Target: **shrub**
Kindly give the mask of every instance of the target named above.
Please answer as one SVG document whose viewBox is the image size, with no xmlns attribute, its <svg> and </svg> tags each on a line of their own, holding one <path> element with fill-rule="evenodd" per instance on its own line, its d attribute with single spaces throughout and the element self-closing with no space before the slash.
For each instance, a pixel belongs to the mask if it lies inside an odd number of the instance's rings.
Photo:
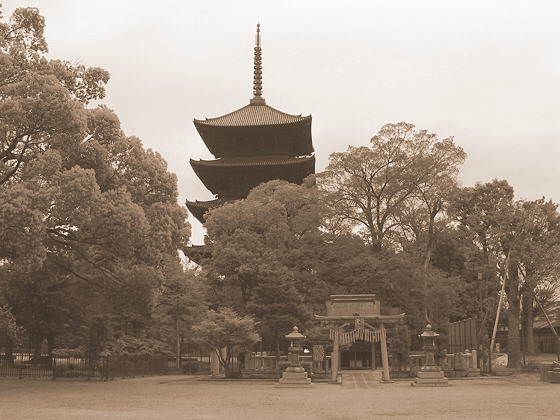
<svg viewBox="0 0 560 420">
<path fill-rule="evenodd" d="M 189 359 L 183 363 L 183 373 L 188 374 L 194 374 L 198 372 L 199 368 L 199 364 L 198 360 L 193 359 Z"/>
</svg>

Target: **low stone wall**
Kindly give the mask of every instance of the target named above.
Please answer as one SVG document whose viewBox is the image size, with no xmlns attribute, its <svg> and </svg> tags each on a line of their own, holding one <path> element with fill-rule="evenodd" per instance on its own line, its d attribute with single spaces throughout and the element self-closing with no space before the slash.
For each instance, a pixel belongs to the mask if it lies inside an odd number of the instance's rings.
<svg viewBox="0 0 560 420">
<path fill-rule="evenodd" d="M 471 352 L 467 351 L 463 353 L 447 354 L 436 356 L 436 362 L 442 369 L 445 373 L 445 376 L 449 378 L 455 378 L 473 376 L 480 376 L 480 370 L 477 363 L 477 355 L 476 351 Z M 415 377 L 417 373 L 424 364 L 426 355 L 422 352 L 411 352 L 406 361 L 398 361 L 393 358 L 389 358 L 390 372 L 391 378 L 408 378 Z"/>
<path fill-rule="evenodd" d="M 542 365 L 540 370 L 541 376 L 541 380 L 544 381 L 554 383 L 560 383 L 560 362 L 554 362 L 550 364 Z"/>
<path fill-rule="evenodd" d="M 260 353 L 254 353 L 245 355 L 245 364 L 241 374 L 242 378 L 253 379 L 278 379 L 289 365 L 288 356 L 281 356 L 278 364 L 276 356 Z M 436 358 L 436 362 L 443 370 L 447 378 L 456 378 L 474 376 L 480 376 L 480 370 L 477 364 L 477 351 L 470 352 L 466 350 L 464 353 L 446 354 Z M 426 357 L 423 352 L 410 353 L 407 359 L 400 362 L 393 358 L 389 358 L 390 376 L 395 379 L 415 377 L 418 370 L 422 367 Z M 310 377 L 314 379 L 329 379 L 331 374 L 330 365 L 330 356 L 326 356 L 323 361 L 314 361 L 311 355 L 300 356 L 301 365 L 307 370 Z"/>
<path fill-rule="evenodd" d="M 241 372 L 242 378 L 251 379 L 278 379 L 289 365 L 288 357 L 284 355 L 279 358 L 279 363 L 275 355 L 269 355 L 265 353 L 252 353 L 246 355 L 244 368 Z M 302 355 L 299 359 L 302 366 L 308 373 L 312 379 L 321 379 L 330 377 L 330 356 L 326 356 L 323 361 L 314 361 L 311 355 Z"/>
<path fill-rule="evenodd" d="M 474 349 L 471 353 L 467 349 L 464 353 L 446 354 L 442 361 L 441 366 L 447 377 L 457 377 L 480 376 L 480 369 L 478 365 L 478 358 L 477 353 Z"/>
</svg>

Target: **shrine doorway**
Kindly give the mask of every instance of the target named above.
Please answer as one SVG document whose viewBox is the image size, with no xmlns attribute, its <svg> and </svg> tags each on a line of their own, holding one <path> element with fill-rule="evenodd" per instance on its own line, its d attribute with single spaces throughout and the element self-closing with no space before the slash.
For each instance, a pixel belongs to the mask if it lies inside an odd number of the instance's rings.
<svg viewBox="0 0 560 420">
<path fill-rule="evenodd" d="M 361 369 L 372 369 L 372 347 L 376 343 L 369 343 L 363 340 L 357 340 L 356 342 L 351 344 L 347 349 L 341 349 L 340 356 L 340 363 L 341 369 L 348 369 L 352 370 Z"/>
</svg>

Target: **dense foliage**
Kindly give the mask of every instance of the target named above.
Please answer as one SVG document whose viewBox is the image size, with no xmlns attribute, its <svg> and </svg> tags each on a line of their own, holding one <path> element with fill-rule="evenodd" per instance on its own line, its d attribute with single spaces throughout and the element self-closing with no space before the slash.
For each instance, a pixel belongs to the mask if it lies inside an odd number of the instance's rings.
<svg viewBox="0 0 560 420">
<path fill-rule="evenodd" d="M 25 328 L 37 353 L 44 339 L 48 340 L 49 348 L 84 345 L 97 348 L 125 336 L 139 337 L 147 334 L 161 287 L 176 279 L 168 279 L 169 266 L 178 265 L 179 251 L 187 243 L 190 233 L 186 210 L 178 205 L 177 178 L 167 171 L 166 163 L 158 153 L 144 148 L 138 138 L 125 136 L 116 113 L 102 105 L 90 109 L 87 105 L 104 97 L 109 74 L 102 69 L 46 58 L 47 45 L 43 35 L 44 19 L 35 8 L 16 9 L 9 22 L 0 24 L 0 288 L 0 301 L 9 304 L 16 322 Z M 4 345 L 11 347 L 15 340 L 5 336 Z"/>
<path fill-rule="evenodd" d="M 209 310 L 203 321 L 193 327 L 193 331 L 199 344 L 214 351 L 225 370 L 226 377 L 230 378 L 234 376 L 234 371 L 232 365 L 233 357 L 238 355 L 241 351 L 252 348 L 250 347 L 261 339 L 255 330 L 255 320 L 250 316 L 240 316 L 231 308 L 224 307 L 217 310 Z"/>
<path fill-rule="evenodd" d="M 213 257 L 202 265 L 212 282 L 214 306 L 233 306 L 239 313 L 254 314 L 259 320 L 264 343 L 269 339 L 277 345 L 293 324 L 313 329 L 313 313 L 321 314 L 329 294 L 374 293 L 382 301 L 382 313 L 406 313 L 404 330 L 412 340 L 399 341 L 398 354 L 407 343 L 419 348 L 418 335 L 429 322 L 445 336 L 448 322 L 473 317 L 479 318 L 479 341 L 488 347 L 498 301 L 501 280 L 506 280 L 507 316 L 510 333 L 510 366 L 519 363 L 520 343 L 518 326 L 521 318 L 528 335 L 537 311 L 533 310 L 535 300 L 550 299 L 557 284 L 558 263 L 558 216 L 555 204 L 541 200 L 532 202 L 514 201 L 513 189 L 507 182 L 498 180 L 465 188 L 460 187 L 457 174 L 466 154 L 449 138 L 439 141 L 435 135 L 405 123 L 385 125 L 371 141 L 371 148 L 350 146 L 347 152 L 333 153 L 326 169 L 301 187 L 276 180 L 256 187 L 247 198 L 211 211 L 207 219 L 207 244 Z M 506 260 L 512 266 L 505 271 Z"/>
<path fill-rule="evenodd" d="M 191 344 L 227 350 L 216 352 L 230 377 L 232 356 L 262 339 L 262 346 L 279 352 L 283 336 L 296 325 L 319 341 L 328 341 L 312 316 L 321 313 L 330 294 L 374 293 L 382 303 L 382 314 L 405 313 L 405 324 L 388 339 L 394 356 L 402 359 L 410 346 L 418 346 L 417 337 L 428 321 L 444 335 L 447 322 L 475 316 L 480 320 L 479 338 L 487 347 L 502 282 L 506 286 L 505 323 L 509 328 L 509 365 L 520 363 L 521 335 L 531 337 L 533 319 L 555 300 L 560 269 L 560 218 L 556 204 L 546 200 L 515 200 L 513 187 L 503 179 L 461 188 L 457 176 L 467 154 L 449 138 L 439 140 L 436 135 L 403 122 L 383 126 L 367 147 L 353 147 L 331 154 L 327 169 L 299 186 L 275 180 L 255 187 L 246 198 L 210 211 L 207 216 L 206 258 L 196 270 L 185 270 L 178 251 L 186 247 L 190 233 L 186 210 L 178 204 L 177 180 L 158 153 L 144 148 L 139 138 L 125 135 L 115 112 L 101 104 L 110 73 L 102 69 L 46 57 L 45 20 L 35 8 L 17 9 L 6 22 L 0 13 L 0 343 L 7 351 L 27 340 L 38 353 L 45 338 L 50 348 L 95 358 L 102 354 L 176 354 L 178 365 L 184 347 Z"/>
</svg>

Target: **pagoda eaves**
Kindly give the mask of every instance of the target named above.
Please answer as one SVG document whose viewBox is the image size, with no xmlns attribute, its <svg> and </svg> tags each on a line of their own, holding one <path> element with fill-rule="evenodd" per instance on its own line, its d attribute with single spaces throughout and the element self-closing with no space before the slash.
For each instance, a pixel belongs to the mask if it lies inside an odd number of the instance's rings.
<svg viewBox="0 0 560 420">
<path fill-rule="evenodd" d="M 263 156 L 258 157 L 228 158 L 213 160 L 190 160 L 191 165 L 197 175 L 203 183 L 212 193 L 221 197 L 244 198 L 251 189 L 263 182 L 279 179 L 298 184 L 302 183 L 305 178 L 315 172 L 315 157 Z"/>
<path fill-rule="evenodd" d="M 222 205 L 227 202 L 227 200 L 221 199 L 214 199 L 216 200 L 202 201 L 197 200 L 193 201 L 186 200 L 186 205 L 189 210 L 195 217 L 198 220 L 202 223 L 204 223 L 204 216 L 208 210 L 218 207 Z"/>
<path fill-rule="evenodd" d="M 250 104 L 238 110 L 220 117 L 203 120 L 194 120 L 195 127 L 209 150 L 216 158 L 231 156 L 283 154 L 294 156 L 301 156 L 310 155 L 314 152 L 312 143 L 311 128 L 311 116 L 292 115 L 281 112 L 267 105 L 254 105 Z"/>
</svg>

